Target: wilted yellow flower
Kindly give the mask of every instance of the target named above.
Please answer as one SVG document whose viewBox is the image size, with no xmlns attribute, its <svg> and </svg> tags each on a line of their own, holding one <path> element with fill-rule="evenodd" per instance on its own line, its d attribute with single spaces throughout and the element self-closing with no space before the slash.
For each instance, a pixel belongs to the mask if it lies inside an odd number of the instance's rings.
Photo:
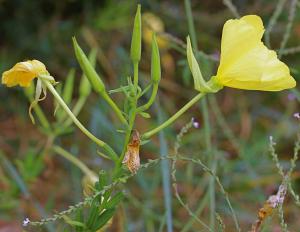
<svg viewBox="0 0 300 232">
<path fill-rule="evenodd" d="M 235 88 L 251 90 L 278 91 L 295 87 L 296 83 L 294 79 L 290 74 L 289 68 L 277 58 L 275 51 L 269 50 L 261 41 L 264 31 L 263 23 L 260 17 L 255 15 L 248 15 L 238 19 L 227 20 L 223 28 L 221 47 L 221 53 L 220 64 L 216 76 L 214 76 L 214 81 L 221 85 Z"/>
<path fill-rule="evenodd" d="M 27 60 L 29 61 L 21 62 L 17 63 L 14 67 L 9 70 L 4 72 L 2 76 L 2 84 L 4 84 L 8 86 L 8 87 L 12 87 L 18 85 L 22 87 L 29 87 L 32 80 L 40 75 L 44 74 L 49 74 L 44 64 L 41 62 L 37 60 Z"/>
<path fill-rule="evenodd" d="M 82 179 L 82 182 L 83 192 L 85 196 L 89 196 L 92 195 L 94 186 L 95 184 L 98 180 L 98 179 L 97 175 L 93 172 L 92 171 L 89 175 L 85 175 Z"/>
</svg>

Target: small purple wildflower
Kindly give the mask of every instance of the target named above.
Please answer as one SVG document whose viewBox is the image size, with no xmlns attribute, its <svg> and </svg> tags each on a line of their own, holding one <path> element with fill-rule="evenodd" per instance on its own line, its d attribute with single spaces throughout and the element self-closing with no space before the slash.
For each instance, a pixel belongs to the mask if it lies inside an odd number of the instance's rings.
<svg viewBox="0 0 300 232">
<path fill-rule="evenodd" d="M 300 119 L 300 113 L 298 112 L 297 112 L 293 114 L 294 117 L 298 119 Z"/>
<path fill-rule="evenodd" d="M 295 94 L 291 93 L 289 93 L 288 96 L 287 96 L 289 101 L 292 101 L 296 99 L 296 98 Z"/>
<path fill-rule="evenodd" d="M 193 118 L 192 119 L 192 123 L 194 128 L 198 129 L 200 127 L 200 123 L 198 122 Z"/>
<path fill-rule="evenodd" d="M 22 224 L 24 227 L 28 226 L 28 225 L 30 222 L 29 218 L 25 218 L 25 221 L 24 219 Z"/>
</svg>

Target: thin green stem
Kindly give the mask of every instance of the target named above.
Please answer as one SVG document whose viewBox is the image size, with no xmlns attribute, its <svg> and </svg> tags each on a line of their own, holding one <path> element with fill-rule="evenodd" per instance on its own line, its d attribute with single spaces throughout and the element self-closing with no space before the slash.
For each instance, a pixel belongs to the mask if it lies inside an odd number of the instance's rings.
<svg viewBox="0 0 300 232">
<path fill-rule="evenodd" d="M 133 64 L 134 70 L 134 88 L 137 93 L 138 81 L 138 62 L 136 62 Z"/>
<path fill-rule="evenodd" d="M 147 103 L 139 107 L 138 107 L 137 111 L 140 112 L 142 112 L 150 108 L 150 107 L 153 103 L 156 97 L 158 89 L 158 82 L 157 84 L 153 84 L 152 91 L 151 95 Z"/>
<path fill-rule="evenodd" d="M 127 148 L 127 146 L 129 142 L 131 134 L 134 124 L 134 123 L 136 116 L 136 109 L 135 106 L 132 110 L 132 114 L 130 116 L 129 121 L 129 125 L 127 129 L 124 141 L 124 147 L 121 155 L 119 159 L 119 164 L 121 165 L 122 162 L 124 158 Z"/>
<path fill-rule="evenodd" d="M 212 168 L 214 165 L 216 170 L 217 167 L 215 165 L 215 158 L 211 148 L 212 148 L 211 143 L 211 134 L 209 116 L 208 110 L 207 101 L 205 98 L 201 103 L 201 105 L 204 121 L 205 145 L 206 143 L 206 152 L 209 158 L 209 162 Z M 192 44 L 196 51 L 198 52 L 198 48 L 196 34 L 192 11 L 190 0 L 185 0 L 185 8 L 186 12 L 189 31 L 190 37 L 191 35 Z M 210 193 L 210 227 L 214 232 L 215 228 L 215 181 L 213 177 L 210 177 L 209 191 Z"/>
<path fill-rule="evenodd" d="M 211 168 L 215 173 L 217 166 L 217 165 L 215 157 L 215 152 L 212 151 L 211 136 L 211 131 L 209 117 L 207 99 L 203 99 L 202 103 L 201 101 L 201 106 L 203 114 L 204 122 L 204 131 L 205 137 L 206 151 L 207 155 L 209 158 L 209 163 L 211 167 Z M 209 183 L 210 203 L 210 226 L 214 231 L 215 227 L 215 212 L 216 208 L 215 199 L 215 180 L 213 176 L 211 176 L 210 179 Z"/>
<path fill-rule="evenodd" d="M 136 116 L 137 111 L 136 107 L 136 103 L 137 99 L 135 96 L 135 104 L 134 102 L 133 107 L 131 110 L 129 114 L 129 121 L 128 126 L 126 130 L 124 141 L 123 149 L 121 154 L 117 162 L 117 164 L 114 169 L 113 174 L 114 179 L 117 178 L 122 165 L 122 161 L 124 160 L 125 154 L 127 150 L 127 146 L 130 140 L 131 133 L 133 128 Z"/>
<path fill-rule="evenodd" d="M 190 36 L 192 44 L 192 45 L 197 52 L 198 50 L 198 49 L 196 33 L 193 21 L 193 17 L 192 13 L 190 0 L 186 0 L 184 1 L 186 13 L 188 25 L 188 29 Z"/>
<path fill-rule="evenodd" d="M 203 196 L 201 201 L 199 205 L 194 214 L 197 216 L 201 214 L 204 209 L 206 205 L 208 200 L 209 200 L 209 192 L 206 192 L 204 196 Z M 190 231 L 190 229 L 193 225 L 194 221 L 195 223 L 195 218 L 191 217 L 187 223 L 185 223 L 185 224 L 181 231 L 179 232 L 185 232 Z"/>
<path fill-rule="evenodd" d="M 105 91 L 102 95 L 102 96 L 106 102 L 110 105 L 116 114 L 117 116 L 123 124 L 127 125 L 127 122 L 122 112 L 119 108 L 106 92 Z"/>
<path fill-rule="evenodd" d="M 45 115 L 41 109 L 39 105 L 35 105 L 33 108 L 33 109 L 35 112 L 43 128 L 44 127 L 46 129 L 50 129 L 51 125 L 50 127 L 50 124 L 47 119 Z"/>
<path fill-rule="evenodd" d="M 160 131 L 171 124 L 177 119 L 184 113 L 192 106 L 202 98 L 207 93 L 199 93 L 185 105 L 177 112 L 171 117 L 163 123 L 157 127 L 143 134 L 142 138 L 144 139 L 148 139 L 152 136 Z"/>
<path fill-rule="evenodd" d="M 74 107 L 72 111 L 75 116 L 79 116 L 78 115 L 83 107 L 85 103 L 87 98 L 85 97 L 87 96 L 83 96 L 79 98 Z M 68 117 L 64 123 L 64 127 L 69 127 L 67 126 L 71 125 L 72 121 L 72 119 Z"/>
<path fill-rule="evenodd" d="M 76 157 L 61 147 L 59 146 L 54 145 L 52 148 L 52 150 L 66 159 L 72 163 L 80 169 L 84 174 L 88 176 L 92 176 L 94 175 L 92 171 L 80 160 Z"/>
<path fill-rule="evenodd" d="M 113 160 L 117 160 L 118 158 L 117 154 L 116 154 L 110 146 L 103 141 L 94 136 L 91 132 L 86 129 L 72 112 L 68 107 L 61 97 L 52 85 L 52 84 L 47 81 L 42 79 L 43 82 L 49 90 L 53 95 L 62 108 L 63 108 L 72 120 L 77 127 L 88 137 L 99 146 L 106 150 Z"/>
</svg>

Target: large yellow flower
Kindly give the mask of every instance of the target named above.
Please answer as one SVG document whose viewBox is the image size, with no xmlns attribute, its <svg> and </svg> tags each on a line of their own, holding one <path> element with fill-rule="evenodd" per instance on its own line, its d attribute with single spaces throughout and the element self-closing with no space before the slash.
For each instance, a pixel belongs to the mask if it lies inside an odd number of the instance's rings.
<svg viewBox="0 0 300 232">
<path fill-rule="evenodd" d="M 261 18 L 255 15 L 249 15 L 238 19 L 229 20 L 224 24 L 221 45 L 221 53 L 220 64 L 217 73 L 214 79 L 219 85 L 235 88 L 251 90 L 278 91 L 295 87 L 296 83 L 294 79 L 290 74 L 289 68 L 277 58 L 275 51 L 269 50 L 261 41 L 264 31 L 264 27 Z"/>
<path fill-rule="evenodd" d="M 49 74 L 44 64 L 41 62 L 37 60 L 27 60 L 29 61 L 21 62 L 17 63 L 14 67 L 9 70 L 4 72 L 2 76 L 2 83 L 7 85 L 8 87 L 12 87 L 18 85 L 22 87 L 29 87 L 32 80 L 40 75 L 45 75 Z"/>
</svg>

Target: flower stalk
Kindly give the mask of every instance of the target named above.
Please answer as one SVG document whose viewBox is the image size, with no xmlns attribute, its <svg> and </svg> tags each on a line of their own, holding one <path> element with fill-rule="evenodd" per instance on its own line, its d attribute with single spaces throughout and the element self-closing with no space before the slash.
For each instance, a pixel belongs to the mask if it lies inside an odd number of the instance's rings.
<svg viewBox="0 0 300 232">
<path fill-rule="evenodd" d="M 47 88 L 53 95 L 57 101 L 60 105 L 65 111 L 72 120 L 77 127 L 88 137 L 99 146 L 106 150 L 106 151 L 110 157 L 114 160 L 117 160 L 118 158 L 117 154 L 116 154 L 110 146 L 103 141 L 94 136 L 91 132 L 86 129 L 77 118 L 69 108 L 58 93 L 57 92 L 51 83 L 43 79 L 42 80 L 43 82 Z"/>
<path fill-rule="evenodd" d="M 183 114 L 192 106 L 197 102 L 203 97 L 207 94 L 205 93 L 199 93 L 178 111 L 176 113 L 163 123 L 157 127 L 147 132 L 142 135 L 142 139 L 147 140 L 145 139 L 149 139 L 152 136 L 160 131 L 170 125 L 175 121 Z"/>
</svg>

